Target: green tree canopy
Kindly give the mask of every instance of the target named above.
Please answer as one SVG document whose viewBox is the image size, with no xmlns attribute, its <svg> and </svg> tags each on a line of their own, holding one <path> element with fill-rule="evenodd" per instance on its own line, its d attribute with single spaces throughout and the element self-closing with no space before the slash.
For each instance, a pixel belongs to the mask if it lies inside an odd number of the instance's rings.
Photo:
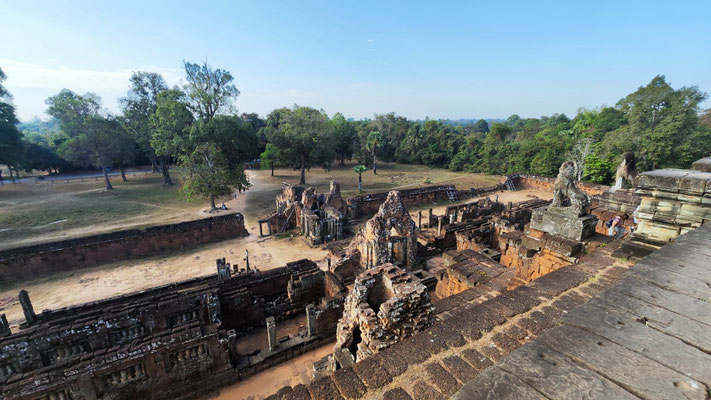
<svg viewBox="0 0 711 400">
<path fill-rule="evenodd" d="M 332 126 L 325 112 L 308 107 L 295 106 L 291 109 L 283 108 L 275 110 L 267 117 L 267 137 L 269 141 L 279 148 L 278 157 L 283 164 L 300 168 L 300 184 L 306 184 L 305 171 L 312 166 L 317 165 L 327 166 L 334 159 L 335 153 L 333 143 Z"/>
<path fill-rule="evenodd" d="M 184 65 L 187 83 L 183 87 L 189 101 L 189 107 L 197 118 L 209 120 L 215 117 L 219 113 L 231 110 L 232 103 L 240 93 L 233 82 L 234 78 L 228 71 L 210 66 L 206 61 L 201 64 L 195 64 L 185 61 Z"/>
</svg>

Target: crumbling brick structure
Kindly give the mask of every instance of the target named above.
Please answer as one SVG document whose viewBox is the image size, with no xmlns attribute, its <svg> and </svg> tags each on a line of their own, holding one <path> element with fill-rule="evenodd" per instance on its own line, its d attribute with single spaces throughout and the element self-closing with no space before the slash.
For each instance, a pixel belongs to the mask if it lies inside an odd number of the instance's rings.
<svg viewBox="0 0 711 400">
<path fill-rule="evenodd" d="M 0 398 L 43 399 L 65 398 L 72 399 L 109 398 L 124 399 L 176 399 L 193 398 L 279 363 L 333 339 L 347 289 L 329 272 L 323 272 L 310 260 L 301 260 L 267 272 L 233 272 L 222 259 L 217 262 L 218 274 L 193 279 L 82 305 L 34 314 L 25 291 L 23 303 L 28 319 L 21 331 L 0 337 Z M 303 314 L 308 307 L 311 311 L 308 330 L 256 355 L 239 354 L 236 343 L 239 337 L 264 326 L 267 317 L 277 321 Z"/>
<path fill-rule="evenodd" d="M 353 288 L 346 298 L 343 316 L 338 323 L 337 340 L 334 350 L 338 362 L 349 363 L 340 360 L 346 356 L 342 350 L 347 350 L 353 361 L 360 361 L 431 325 L 434 311 L 427 288 L 409 273 L 389 263 L 368 270 L 357 277 Z"/>
<path fill-rule="evenodd" d="M 416 226 L 405 206 L 398 191 L 391 191 L 385 202 L 381 204 L 378 213 L 366 223 L 365 227 L 357 233 L 346 251 L 347 257 L 355 257 L 363 268 L 368 268 L 386 263 L 392 263 L 402 266 L 411 266 L 415 264 L 417 256 Z"/>
</svg>

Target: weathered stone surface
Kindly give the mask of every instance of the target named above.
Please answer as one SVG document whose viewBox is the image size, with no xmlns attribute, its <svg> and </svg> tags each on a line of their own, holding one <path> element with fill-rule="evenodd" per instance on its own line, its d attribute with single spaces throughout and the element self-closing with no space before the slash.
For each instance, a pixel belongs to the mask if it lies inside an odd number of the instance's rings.
<svg viewBox="0 0 711 400">
<path fill-rule="evenodd" d="M 352 368 L 343 368 L 338 370 L 332 375 L 332 379 L 342 395 L 346 398 L 360 398 L 365 394 L 367 390 L 365 386 L 355 373 Z"/>
<path fill-rule="evenodd" d="M 283 395 L 283 400 L 311 400 L 311 397 L 307 388 L 302 384 L 293 387 L 292 391 Z"/>
<path fill-rule="evenodd" d="M 597 217 L 592 215 L 578 216 L 572 216 L 568 214 L 560 212 L 556 209 L 552 208 L 540 208 L 533 211 L 530 228 L 549 233 L 555 235 L 559 235 L 572 240 L 580 241 L 589 237 L 595 233 L 595 227 L 597 223 Z"/>
<path fill-rule="evenodd" d="M 457 380 L 459 382 L 463 384 L 470 380 L 475 378 L 478 374 L 477 370 L 465 362 L 463 359 L 456 355 L 452 356 L 445 357 L 442 361 L 445 367 Z"/>
<path fill-rule="evenodd" d="M 562 399 L 637 399 L 637 397 L 631 394 L 607 379 L 595 373 L 577 366 L 562 355 L 541 343 L 531 343 L 530 345 L 524 346 L 510 354 L 498 367 L 514 375 L 549 398 Z"/>
<path fill-rule="evenodd" d="M 680 340 L 664 334 L 648 327 L 644 323 L 625 317 L 620 313 L 591 304 L 584 304 L 561 319 L 564 323 L 576 326 L 594 333 L 628 349 L 632 350 L 673 370 L 684 373 L 693 378 L 709 386 L 711 382 L 711 356 L 699 350 L 684 343 Z"/>
<path fill-rule="evenodd" d="M 495 367 L 491 367 L 482 372 L 476 379 L 469 382 L 451 397 L 451 400 L 473 400 L 484 399 L 488 400 L 505 399 L 530 400 L 544 400 L 545 398 L 536 391 L 514 375 Z"/>
<path fill-rule="evenodd" d="M 412 400 L 412 398 L 404 389 L 400 388 L 394 388 L 396 389 L 391 389 L 384 393 L 383 398 L 383 400 Z"/>
<path fill-rule="evenodd" d="M 493 362 L 485 356 L 479 352 L 473 349 L 467 349 L 461 352 L 461 356 L 478 371 L 484 370 L 486 368 L 494 364 Z"/>
<path fill-rule="evenodd" d="M 704 172 L 711 172 L 711 157 L 707 157 L 698 160 L 692 163 L 691 168 L 693 170 Z"/>
<path fill-rule="evenodd" d="M 446 397 L 440 393 L 430 385 L 419 379 L 413 386 L 412 397 L 416 400 L 444 400 Z"/>
<path fill-rule="evenodd" d="M 377 361 L 376 359 L 368 358 L 353 365 L 353 370 L 367 387 L 371 389 L 377 389 L 386 385 L 392 381 L 392 377 L 388 373 Z"/>
<path fill-rule="evenodd" d="M 563 326 L 545 333 L 540 337 L 547 346 L 567 356 L 577 363 L 605 377 L 621 384 L 631 391 L 649 399 L 667 399 L 674 398 L 705 399 L 706 391 L 703 384 L 684 375 L 672 370 L 599 336 L 593 335 L 577 328 Z M 622 364 L 619 360 L 626 360 Z"/>
<path fill-rule="evenodd" d="M 448 396 L 454 394 L 459 386 L 455 378 L 437 362 L 431 362 L 424 365 L 424 368 L 430 381 L 439 389 L 439 391 Z"/>
<path fill-rule="evenodd" d="M 327 376 L 322 378 L 316 379 L 309 383 L 307 388 L 311 396 L 311 400 L 334 400 L 343 399 L 335 385 L 330 376 Z"/>
</svg>

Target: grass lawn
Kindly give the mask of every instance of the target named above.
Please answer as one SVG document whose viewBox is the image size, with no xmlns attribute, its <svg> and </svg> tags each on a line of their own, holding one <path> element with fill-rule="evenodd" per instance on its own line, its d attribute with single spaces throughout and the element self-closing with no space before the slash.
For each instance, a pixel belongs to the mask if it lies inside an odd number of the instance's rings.
<svg viewBox="0 0 711 400">
<path fill-rule="evenodd" d="M 111 179 L 116 190 L 104 191 L 102 181 L 94 181 L 51 184 L 47 182 L 39 183 L 10 184 L 0 187 L 0 249 L 132 228 L 184 221 L 205 217 L 206 213 L 200 212 L 209 204 L 203 200 L 188 202 L 178 192 L 176 186 L 163 188 L 161 174 L 154 174 L 129 176 L 129 182 L 122 182 L 117 176 Z M 479 174 L 463 173 L 412 165 L 381 164 L 376 175 L 369 171 L 363 174 L 363 193 L 369 193 L 439 184 L 454 184 L 460 189 L 493 185 L 499 181 L 499 177 Z M 270 171 L 247 171 L 253 185 L 234 206 L 245 215 L 248 222 L 265 217 L 275 209 L 274 197 L 281 192 L 284 183 L 298 184 L 299 172 L 288 169 L 276 169 L 274 177 L 270 176 Z M 306 173 L 307 186 L 314 186 L 319 193 L 327 193 L 331 179 L 341 183 L 342 194 L 346 198 L 357 195 L 358 176 L 352 169 L 355 163 L 349 163 L 345 166 L 335 166 L 329 173 L 320 168 L 313 168 Z M 176 183 L 180 177 L 173 173 Z"/>
</svg>

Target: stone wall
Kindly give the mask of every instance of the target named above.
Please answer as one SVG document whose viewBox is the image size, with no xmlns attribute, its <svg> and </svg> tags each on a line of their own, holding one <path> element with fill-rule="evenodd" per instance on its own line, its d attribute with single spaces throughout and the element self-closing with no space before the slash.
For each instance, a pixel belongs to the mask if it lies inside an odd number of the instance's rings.
<svg viewBox="0 0 711 400">
<path fill-rule="evenodd" d="M 239 212 L 225 215 L 180 223 L 128 230 L 12 249 L 0 252 L 0 283 L 34 278 L 58 272 L 84 268 L 110 262 L 188 248 L 203 244 L 240 237 L 248 235 L 243 217 Z"/>
<path fill-rule="evenodd" d="M 543 191 L 552 193 L 554 190 L 554 186 L 555 178 L 538 176 L 536 175 L 516 174 L 511 176 L 515 186 L 519 189 L 530 189 Z M 609 189 L 610 187 L 606 185 L 601 185 L 593 183 L 581 181 L 576 181 L 576 186 L 590 196 L 598 196 Z"/>
<path fill-rule="evenodd" d="M 449 199 L 447 192 L 456 192 L 455 185 L 443 185 L 441 186 L 432 186 L 414 189 L 399 190 L 400 195 L 405 207 L 410 207 L 414 205 L 431 203 L 430 204 L 438 203 Z M 353 211 L 354 215 L 350 216 L 356 218 L 373 215 L 377 212 L 381 204 L 385 202 L 389 192 L 382 192 L 352 197 L 348 201 L 348 205 Z"/>
</svg>

